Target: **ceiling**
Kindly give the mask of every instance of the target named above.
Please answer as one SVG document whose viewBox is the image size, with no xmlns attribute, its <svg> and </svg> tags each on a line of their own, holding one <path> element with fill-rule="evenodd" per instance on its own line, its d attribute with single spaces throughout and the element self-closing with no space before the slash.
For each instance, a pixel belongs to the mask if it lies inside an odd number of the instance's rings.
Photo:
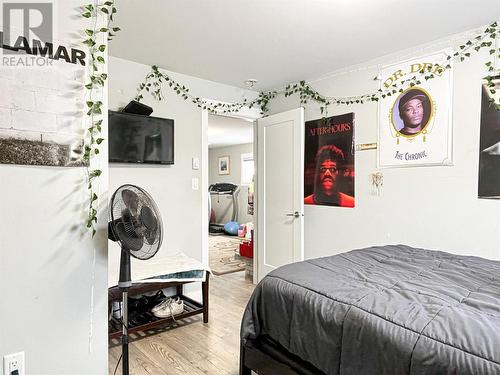
<svg viewBox="0 0 500 375">
<path fill-rule="evenodd" d="M 240 144 L 253 143 L 253 122 L 247 120 L 236 118 L 213 115 L 209 115 L 208 128 L 208 141 L 209 149 Z"/>
<path fill-rule="evenodd" d="M 254 77 L 260 81 L 253 89 L 260 90 L 275 88 L 303 79 L 308 80 L 394 52 L 487 24 L 500 19 L 500 0 L 421 0 L 417 1 L 385 0 L 214 0 L 207 1 L 191 0 L 174 1 L 141 0 L 117 0 L 118 11 L 115 24 L 122 29 L 110 44 L 110 55 L 150 65 L 156 64 L 165 69 L 244 88 L 243 80 Z"/>
</svg>

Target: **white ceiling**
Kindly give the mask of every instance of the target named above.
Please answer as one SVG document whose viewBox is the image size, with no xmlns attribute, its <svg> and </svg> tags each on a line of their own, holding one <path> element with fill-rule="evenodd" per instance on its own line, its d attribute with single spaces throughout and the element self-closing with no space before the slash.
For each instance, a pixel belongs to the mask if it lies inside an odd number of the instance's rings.
<svg viewBox="0 0 500 375">
<path fill-rule="evenodd" d="M 115 24 L 123 29 L 111 43 L 110 54 L 149 65 L 155 64 L 166 69 L 244 88 L 243 81 L 254 77 L 260 81 L 253 89 L 260 90 L 280 87 L 287 83 L 316 78 L 331 72 L 407 48 L 490 23 L 500 18 L 500 0 L 423 0 L 415 1 L 393 0 L 194 0 L 117 0 L 118 11 Z"/>
<path fill-rule="evenodd" d="M 215 148 L 240 144 L 253 143 L 253 122 L 251 121 L 235 118 L 213 115 L 209 115 L 208 128 L 208 140 L 209 148 Z"/>
</svg>

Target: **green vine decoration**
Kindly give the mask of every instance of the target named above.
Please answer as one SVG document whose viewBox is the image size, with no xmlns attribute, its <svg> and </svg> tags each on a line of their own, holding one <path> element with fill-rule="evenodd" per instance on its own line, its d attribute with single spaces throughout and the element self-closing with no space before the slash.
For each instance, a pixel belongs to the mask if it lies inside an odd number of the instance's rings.
<svg viewBox="0 0 500 375">
<path fill-rule="evenodd" d="M 96 234 L 98 194 L 94 188 L 103 170 L 91 168 L 93 157 L 100 153 L 99 146 L 104 140 L 101 136 L 103 118 L 102 107 L 103 88 L 108 77 L 105 72 L 106 62 L 104 56 L 106 45 L 97 43 L 104 36 L 109 42 L 120 28 L 111 26 L 116 9 L 114 0 L 101 3 L 96 1 L 92 4 L 85 5 L 81 16 L 91 20 L 91 28 L 85 29 L 86 39 L 82 42 L 89 47 L 89 81 L 85 85 L 88 95 L 86 114 L 90 124 L 87 130 L 84 142 L 84 152 L 83 159 L 87 166 L 87 180 L 90 199 L 86 225 L 92 232 L 92 236 Z M 315 102 L 320 105 L 321 113 L 325 113 L 329 105 L 342 105 L 363 104 L 367 102 L 376 102 L 384 98 L 403 92 L 406 88 L 421 84 L 422 80 L 426 81 L 437 77 L 429 70 L 422 70 L 410 78 L 395 83 L 374 93 L 347 97 L 330 97 L 320 94 L 304 81 L 288 85 L 282 89 L 259 93 L 258 98 L 251 100 L 244 99 L 241 103 L 212 103 L 191 94 L 189 89 L 174 80 L 168 75 L 160 71 L 157 66 L 152 66 L 152 70 L 139 86 L 136 101 L 142 100 L 144 91 L 148 92 L 158 101 L 164 100 L 163 87 L 167 85 L 185 100 L 189 100 L 198 107 L 215 114 L 235 113 L 244 108 L 260 107 L 261 114 L 265 115 L 268 111 L 269 102 L 279 95 L 286 97 L 298 94 L 301 104 Z M 495 99 L 496 95 L 495 78 L 500 74 L 499 69 L 495 64 L 496 59 L 500 59 L 500 49 L 495 43 L 500 31 L 496 21 L 487 27 L 483 33 L 461 45 L 453 54 L 447 57 L 448 63 L 442 70 L 451 69 L 451 60 L 462 62 L 471 57 L 472 52 L 478 52 L 484 48 L 489 48 L 490 59 L 484 64 L 488 73 L 485 78 L 488 89 L 491 95 L 490 102 L 500 111 L 500 98 Z M 104 17 L 104 27 L 97 26 L 99 17 Z"/>
<path fill-rule="evenodd" d="M 174 80 L 168 75 L 160 71 L 158 66 L 152 66 L 151 72 L 147 74 L 144 81 L 139 86 L 135 100 L 139 101 L 143 99 L 144 91 L 148 92 L 158 101 L 164 100 L 163 88 L 166 84 L 177 94 L 185 100 L 190 100 L 197 106 L 214 114 L 223 114 L 239 112 L 243 107 L 252 108 L 256 106 L 260 107 L 261 114 L 265 115 L 268 111 L 268 106 L 270 101 L 280 95 L 287 97 L 298 94 L 301 104 L 312 102 L 318 103 L 322 114 L 326 112 L 329 105 L 344 105 L 363 104 L 369 102 L 376 102 L 387 97 L 401 93 L 406 89 L 420 84 L 424 81 L 434 79 L 440 76 L 431 72 L 431 67 L 420 71 L 410 78 L 399 81 L 385 88 L 373 93 L 358 96 L 342 97 L 329 97 L 321 94 L 304 81 L 288 85 L 282 89 L 259 93 L 257 98 L 250 101 L 246 99 L 239 103 L 211 103 L 191 94 L 188 88 Z M 499 24 L 495 21 L 485 29 L 481 34 L 459 46 L 447 59 L 447 63 L 438 73 L 451 69 L 451 61 L 462 62 L 471 57 L 472 53 L 476 53 L 488 47 L 490 58 L 485 64 L 488 74 L 485 78 L 488 89 L 492 95 L 490 102 L 500 111 L 500 99 L 494 99 L 496 92 L 494 78 L 500 73 L 499 68 L 495 66 L 495 59 L 500 59 L 500 47 L 496 47 L 495 41 L 500 32 Z"/>
<path fill-rule="evenodd" d="M 89 53 L 88 70 L 88 81 L 84 86 L 87 91 L 87 97 L 85 113 L 87 117 L 89 125 L 86 131 L 84 142 L 84 153 L 82 157 L 87 167 L 87 182 L 90 199 L 89 200 L 88 213 L 86 221 L 86 227 L 92 231 L 92 238 L 96 233 L 96 229 L 98 210 L 98 198 L 96 186 L 98 179 L 102 174 L 102 170 L 92 168 L 92 158 L 100 153 L 100 146 L 104 140 L 101 136 L 103 118 L 102 105 L 103 89 L 108 76 L 106 72 L 106 61 L 104 56 L 107 47 L 103 40 L 111 40 L 115 33 L 119 31 L 119 27 L 111 27 L 113 16 L 117 11 L 113 0 L 101 3 L 96 1 L 92 4 L 88 4 L 84 6 L 81 16 L 91 20 L 91 27 L 84 30 L 86 38 L 82 43 L 88 46 Z M 103 20 L 103 26 L 98 26 L 99 20 Z"/>
<path fill-rule="evenodd" d="M 189 100 L 201 109 L 207 110 L 213 113 L 233 113 L 238 111 L 245 107 L 251 108 L 255 106 L 259 106 L 263 107 L 269 100 L 264 93 L 261 93 L 258 98 L 250 101 L 246 99 L 240 103 L 210 103 L 198 97 L 193 96 L 188 88 L 176 82 L 169 76 L 159 70 L 158 66 L 155 65 L 147 75 L 144 82 L 140 84 L 138 92 L 135 100 L 139 101 L 143 99 L 143 91 L 149 92 L 156 100 L 160 101 L 164 100 L 164 95 L 162 91 L 162 87 L 164 84 L 168 86 L 185 100 Z"/>
</svg>

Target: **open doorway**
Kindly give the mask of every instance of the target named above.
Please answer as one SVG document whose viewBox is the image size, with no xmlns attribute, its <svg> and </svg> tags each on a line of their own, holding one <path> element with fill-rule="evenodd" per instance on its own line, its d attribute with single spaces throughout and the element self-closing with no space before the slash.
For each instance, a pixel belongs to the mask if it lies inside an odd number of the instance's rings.
<svg viewBox="0 0 500 375">
<path fill-rule="evenodd" d="M 208 115 L 208 126 L 207 130 L 208 146 L 208 210 L 209 214 L 208 227 L 208 261 L 214 276 L 222 276 L 230 274 L 243 278 L 249 282 L 253 282 L 254 266 L 253 258 L 254 208 L 253 204 L 255 167 L 254 156 L 254 125 L 252 119 L 238 118 L 215 115 Z"/>
</svg>

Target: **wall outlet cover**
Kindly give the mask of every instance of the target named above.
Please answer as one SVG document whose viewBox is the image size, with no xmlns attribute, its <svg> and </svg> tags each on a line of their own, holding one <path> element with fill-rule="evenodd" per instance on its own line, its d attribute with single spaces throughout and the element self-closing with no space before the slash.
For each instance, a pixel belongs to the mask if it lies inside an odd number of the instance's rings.
<svg viewBox="0 0 500 375">
<path fill-rule="evenodd" d="M 199 190 L 199 179 L 195 177 L 193 178 L 192 179 L 192 190 Z"/>
<path fill-rule="evenodd" d="M 25 375 L 25 356 L 24 352 L 19 352 L 13 354 L 5 355 L 3 361 L 4 375 L 8 375 L 12 374 L 16 369 L 18 375 Z"/>
</svg>

